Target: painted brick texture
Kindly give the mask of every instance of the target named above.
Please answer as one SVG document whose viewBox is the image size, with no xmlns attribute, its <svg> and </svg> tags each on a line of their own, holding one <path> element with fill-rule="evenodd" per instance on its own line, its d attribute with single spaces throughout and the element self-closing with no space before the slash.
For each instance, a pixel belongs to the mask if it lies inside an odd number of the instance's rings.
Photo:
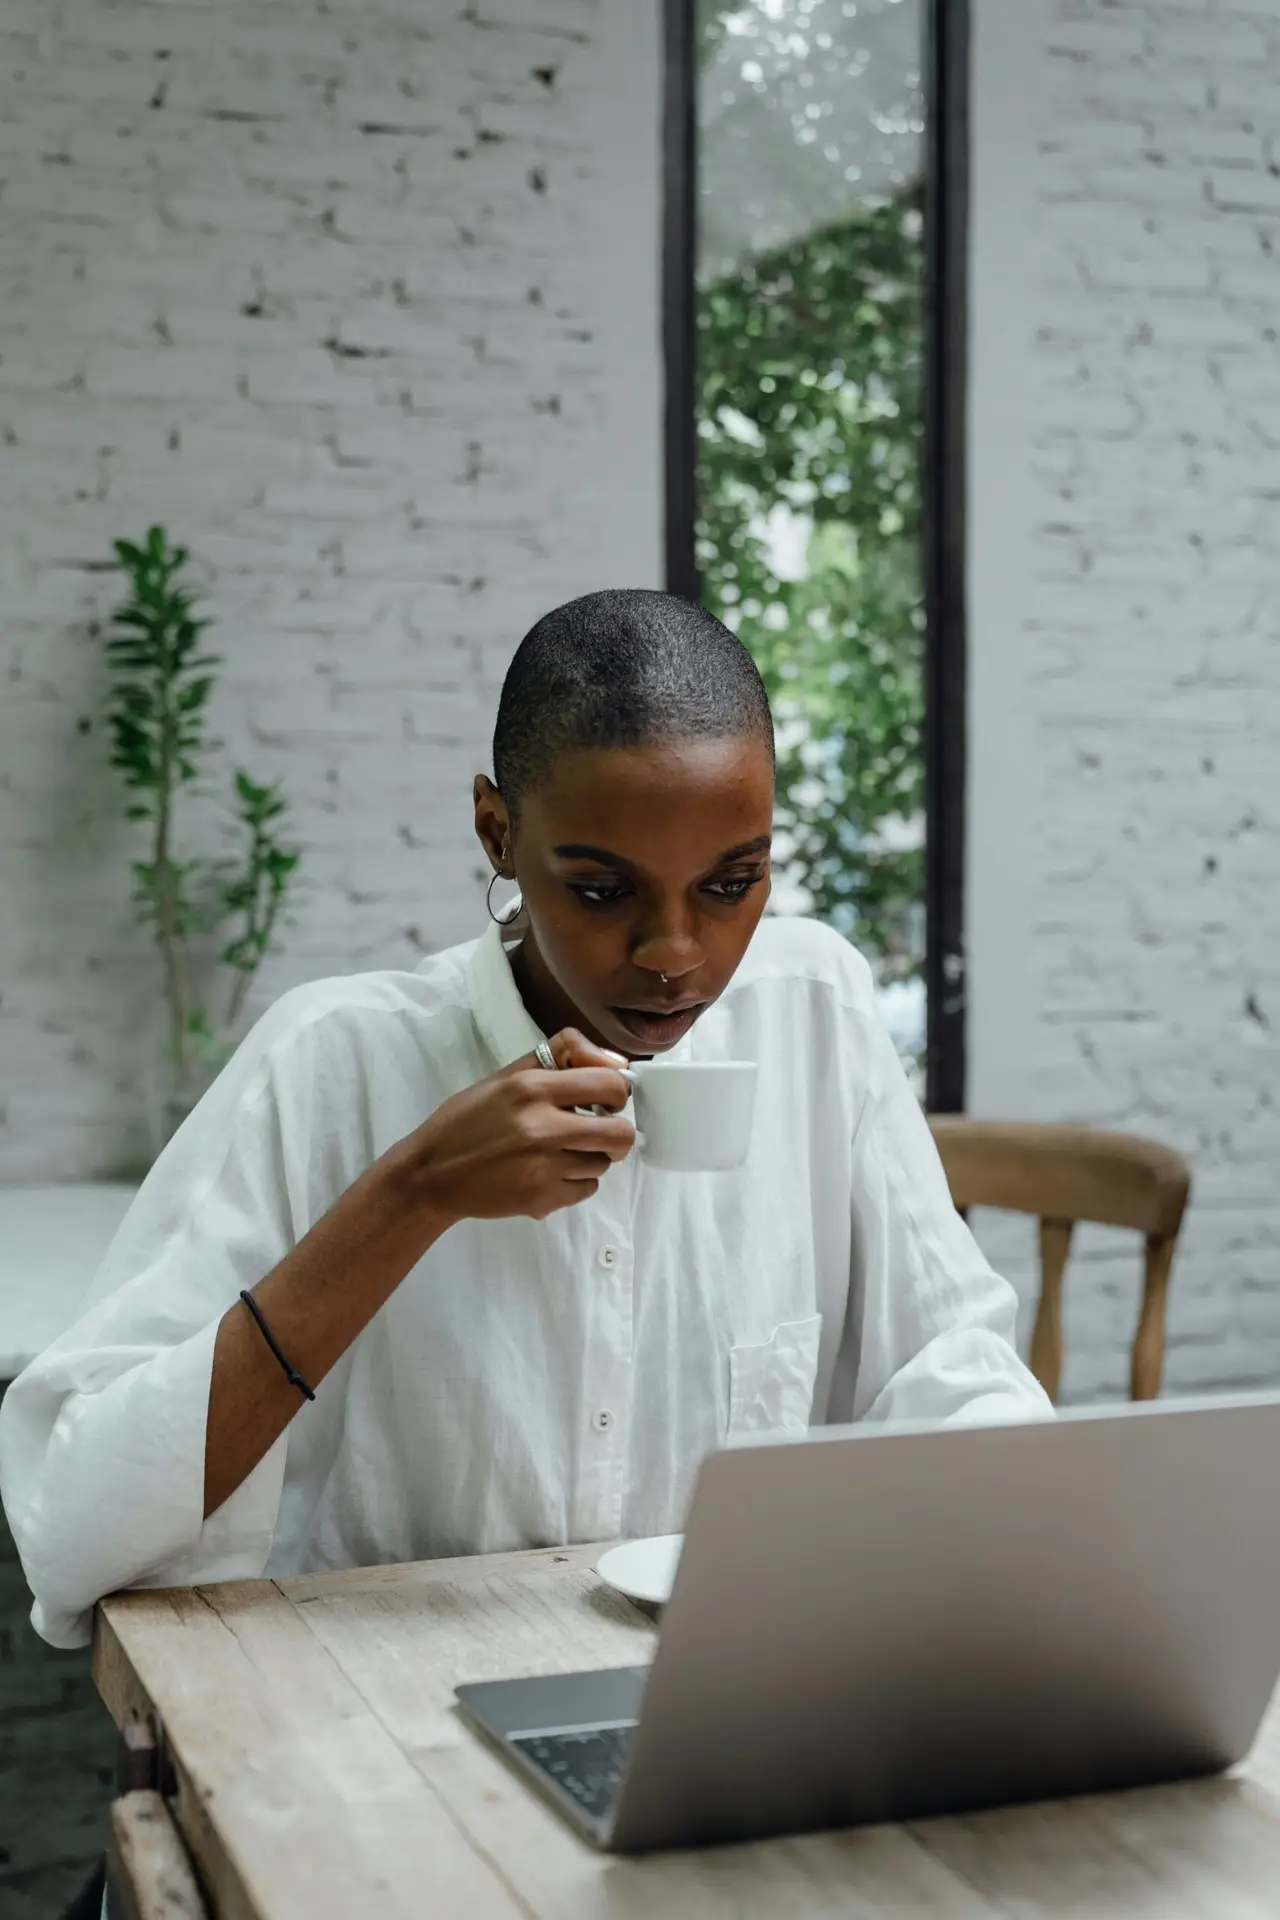
<svg viewBox="0 0 1280 1920">
<path fill-rule="evenodd" d="M 628 226 L 625 173 L 657 169 L 656 122 L 621 153 L 606 28 L 631 0 L 372 0 L 304 5 L 8 0 L 0 26 L 0 1180 L 100 1174 L 136 1159 L 155 975 L 124 898 L 131 845 L 96 722 L 104 676 L 93 627 L 116 591 L 103 569 L 111 538 L 161 517 L 207 561 L 226 672 L 217 728 L 254 772 L 285 776 L 308 857 L 299 921 L 258 998 L 322 972 L 404 962 L 475 930 L 481 891 L 467 846 L 467 796 L 510 645 L 545 605 L 611 578 L 657 579 L 657 482 L 630 520 L 618 497 L 634 446 L 618 428 L 619 380 L 657 423 L 656 294 L 621 319 L 598 266 L 612 230 Z M 1035 229 L 1034 596 L 1026 622 L 1037 768 L 1038 910 L 1027 947 L 1038 1003 L 1030 1076 L 1040 1113 L 1155 1132 L 1191 1153 L 1197 1189 L 1173 1288 L 1169 1385 L 1178 1389 L 1280 1378 L 1280 1051 L 1278 504 L 1280 497 L 1280 8 L 1203 0 L 1051 0 Z M 1136 1299 L 1136 1250 L 1117 1238 L 1083 1235 L 1068 1285 L 1068 1395 L 1119 1392 Z M 1029 1292 L 1029 1235 L 988 1236 Z M 656 103 L 656 60 L 629 76 Z"/>
<path fill-rule="evenodd" d="M 215 729 L 252 773 L 284 778 L 307 857 L 296 925 L 260 984 L 259 1006 L 299 978 L 414 960 L 478 930 L 483 891 L 469 844 L 469 778 L 484 765 L 497 687 L 514 642 L 541 610 L 601 584 L 657 584 L 657 244 L 644 219 L 656 195 L 656 38 L 622 0 L 318 0 L 313 4 L 8 0 L 0 20 L 0 1125 L 0 1180 L 93 1176 L 136 1162 L 157 977 L 126 900 L 134 834 L 124 823 L 98 717 L 105 683 L 98 622 L 118 593 L 109 543 L 161 519 L 208 568 L 214 646 L 227 660 Z M 622 312 L 610 251 L 622 226 L 652 297 L 638 316 Z M 652 422 L 653 452 L 625 436 L 616 396 L 632 388 Z M 619 30 L 652 55 L 626 66 L 633 119 L 616 96 Z"/>
<path fill-rule="evenodd" d="M 1031 1078 L 1041 1114 L 1151 1133 L 1191 1155 L 1196 1185 L 1173 1283 L 1168 1381 L 1175 1390 L 1277 1381 L 1280 1371 L 1280 409 L 1280 7 L 1209 0 L 1052 0 L 1046 49 L 1051 90 L 1038 158 L 1033 453 L 1037 523 L 1033 602 L 1026 621 L 1039 774 L 1036 814 L 1038 912 L 1029 943 L 1038 1007 Z M 1137 1252 L 1122 1236 L 1084 1235 L 1068 1283 L 1068 1396 L 1121 1392 L 1137 1300 Z M 1025 1274 L 1031 1245 L 1001 1236 L 990 1244 Z"/>
</svg>

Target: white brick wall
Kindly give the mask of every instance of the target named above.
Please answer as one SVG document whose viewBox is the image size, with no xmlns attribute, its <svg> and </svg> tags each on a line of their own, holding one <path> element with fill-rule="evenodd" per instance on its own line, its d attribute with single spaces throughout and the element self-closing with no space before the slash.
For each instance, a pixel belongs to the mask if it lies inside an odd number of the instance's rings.
<svg viewBox="0 0 1280 1920">
<path fill-rule="evenodd" d="M 636 0 L 172 0 L 5 0 L 0 38 L 0 1180 L 102 1174 L 135 1160 L 157 976 L 126 901 L 132 842 L 98 720 L 105 680 L 93 624 L 118 596 L 109 543 L 160 518 L 209 565 L 215 646 L 227 659 L 217 729 L 255 775 L 284 777 L 306 856 L 298 923 L 263 981 L 258 1004 L 301 977 L 413 959 L 476 931 L 483 892 L 469 844 L 469 777 L 485 764 L 496 689 L 511 648 L 534 616 L 567 596 L 602 584 L 659 583 L 658 7 Z"/>
<path fill-rule="evenodd" d="M 1185 1150 L 1194 1162 L 1195 1196 L 1174 1278 L 1168 1381 L 1179 1389 L 1280 1380 L 1280 373 L 1280 4 L 1258 0 L 1046 0 L 1026 275 L 1029 416 L 1016 457 L 987 481 L 1000 497 L 975 503 L 1012 532 L 1024 515 L 1033 540 L 1017 630 L 1029 821 L 1019 915 L 1002 929 L 1029 981 L 1017 1069 L 999 1081 L 1004 1111 L 1020 1083 L 1023 1110 L 1151 1133 Z M 1136 1250 L 1121 1237 L 1086 1237 L 1069 1281 L 1068 1394 L 1078 1398 L 1120 1390 L 1137 1295 Z M 975 322 L 1018 288 L 978 287 Z M 999 859 L 994 829 L 985 827 L 974 861 Z M 1027 1274 L 1030 1236 L 1015 1237 L 1012 1265 Z M 997 1020 L 983 1012 L 983 1044 L 1002 1046 Z"/>
<path fill-rule="evenodd" d="M 110 604 L 109 541 L 161 517 L 209 562 L 226 676 L 218 727 L 254 771 L 286 777 L 307 851 L 305 900 L 260 998 L 321 971 L 403 961 L 473 930 L 481 892 L 467 848 L 467 797 L 510 646 L 536 612 L 575 590 L 658 576 L 657 8 L 636 0 L 331 0 L 325 5 L 6 0 L 0 32 L 0 1179 L 103 1173 L 133 1158 L 155 975 L 124 898 L 130 845 L 97 722 L 104 677 L 91 622 Z M 993 155 L 977 216 L 1003 228 L 1004 252 L 975 286 L 975 351 L 998 341 L 996 380 L 976 394 L 974 518 L 991 548 L 973 644 L 979 821 L 973 834 L 974 1080 L 998 1107 L 1150 1130 L 1192 1153 L 1198 1186 L 1174 1286 L 1169 1377 L 1174 1387 L 1280 1378 L 1280 831 L 1277 501 L 1280 497 L 1280 4 L 976 0 L 1006 48 L 1035 21 L 1034 73 L 994 75 L 976 116 L 979 149 L 1002 114 L 1022 113 L 1027 150 Z M 1086 1239 L 1070 1286 L 1068 1393 L 1118 1390 L 1137 1289 L 1133 1247 Z M 991 1242 L 1029 1290 L 1027 1235 Z"/>
</svg>

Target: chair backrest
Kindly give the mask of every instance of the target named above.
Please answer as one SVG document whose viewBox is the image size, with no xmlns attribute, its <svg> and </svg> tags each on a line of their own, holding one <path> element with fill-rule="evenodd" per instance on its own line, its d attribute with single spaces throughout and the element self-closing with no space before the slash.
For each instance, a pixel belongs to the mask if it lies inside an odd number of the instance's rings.
<svg viewBox="0 0 1280 1920">
<path fill-rule="evenodd" d="M 930 1122 L 955 1204 L 962 1215 L 977 1205 L 1037 1216 L 1040 1224 L 1041 1287 L 1030 1354 L 1032 1370 L 1053 1399 L 1057 1396 L 1062 1366 L 1061 1285 L 1074 1224 L 1081 1221 L 1132 1229 L 1144 1235 L 1146 1249 L 1143 1300 L 1131 1356 L 1130 1385 L 1133 1399 L 1152 1398 L 1158 1393 L 1163 1363 L 1165 1310 L 1169 1272 L 1190 1186 L 1190 1169 L 1182 1156 L 1164 1145 L 1138 1137 L 1070 1126 L 975 1121 L 961 1116 L 934 1116 Z"/>
</svg>

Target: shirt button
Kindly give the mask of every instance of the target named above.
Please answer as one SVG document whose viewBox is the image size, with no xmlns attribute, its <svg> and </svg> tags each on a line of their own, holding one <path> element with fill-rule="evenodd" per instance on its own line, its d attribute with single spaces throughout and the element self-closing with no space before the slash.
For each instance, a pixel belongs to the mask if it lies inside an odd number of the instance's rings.
<svg viewBox="0 0 1280 1920">
<path fill-rule="evenodd" d="M 601 1409 L 593 1417 L 593 1425 L 596 1430 L 603 1433 L 609 1431 L 614 1423 L 614 1415 L 610 1410 Z"/>
<path fill-rule="evenodd" d="M 600 1266 L 605 1269 L 611 1270 L 617 1266 L 619 1258 L 618 1250 L 612 1246 L 605 1246 L 599 1252 L 598 1259 Z"/>
</svg>

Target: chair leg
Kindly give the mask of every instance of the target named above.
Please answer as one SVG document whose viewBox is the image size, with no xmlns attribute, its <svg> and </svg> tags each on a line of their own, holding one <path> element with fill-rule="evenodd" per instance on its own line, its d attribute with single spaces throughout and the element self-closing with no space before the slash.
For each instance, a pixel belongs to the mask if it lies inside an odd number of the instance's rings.
<svg viewBox="0 0 1280 1920">
<path fill-rule="evenodd" d="M 113 1803 L 107 1866 L 108 1914 L 121 1920 L 208 1920 L 207 1909 L 181 1834 L 161 1794 L 142 1788 L 122 1796 Z"/>
<path fill-rule="evenodd" d="M 1063 1275 L 1070 1248 L 1073 1228 L 1072 1222 L 1041 1220 L 1039 1224 L 1041 1287 L 1031 1342 L 1030 1359 L 1031 1370 L 1051 1400 L 1056 1401 L 1060 1385 L 1062 1362 L 1061 1292 Z"/>
<path fill-rule="evenodd" d="M 1163 1367 L 1167 1289 L 1176 1241 L 1174 1236 L 1151 1236 L 1147 1239 L 1143 1298 L 1139 1321 L 1131 1356 L 1131 1399 L 1136 1400 L 1153 1399 L 1159 1394 Z"/>
</svg>

